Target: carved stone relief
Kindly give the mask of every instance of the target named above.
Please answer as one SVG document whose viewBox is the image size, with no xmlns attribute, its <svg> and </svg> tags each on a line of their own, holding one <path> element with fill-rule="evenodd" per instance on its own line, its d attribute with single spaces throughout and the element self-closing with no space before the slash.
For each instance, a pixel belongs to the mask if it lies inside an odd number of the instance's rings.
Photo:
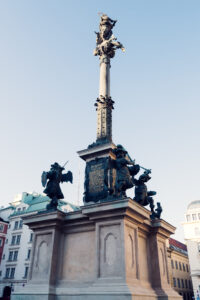
<svg viewBox="0 0 200 300">
<path fill-rule="evenodd" d="M 167 263 L 166 248 L 165 243 L 161 242 L 159 242 L 159 255 L 160 267 L 163 281 L 167 282 L 169 285 L 169 277 Z"/>
<path fill-rule="evenodd" d="M 105 238 L 104 241 L 104 262 L 111 266 L 112 265 L 115 263 L 117 256 L 117 248 L 116 241 L 117 237 L 115 237 L 112 233 L 108 233 Z"/>
<path fill-rule="evenodd" d="M 127 240 L 127 251 L 129 259 L 129 268 L 133 268 L 134 266 L 134 250 L 133 239 L 131 235 L 129 233 Z"/>
<path fill-rule="evenodd" d="M 51 262 L 51 248 L 52 238 L 52 234 L 48 233 L 50 234 L 46 234 L 36 235 L 36 243 L 34 259 L 33 264 L 32 279 L 36 280 L 40 280 L 44 281 L 48 280 L 49 273 Z"/>
<path fill-rule="evenodd" d="M 99 272 L 98 276 L 101 277 L 120 277 L 122 274 L 122 257 L 121 252 L 122 250 L 121 237 L 120 222 L 119 224 L 107 225 L 103 225 L 99 227 Z"/>
<path fill-rule="evenodd" d="M 126 224 L 125 231 L 125 240 L 126 260 L 126 265 L 127 277 L 132 280 L 133 279 L 137 279 L 139 278 L 138 261 L 138 248 L 137 233 L 137 229 L 133 227 L 129 224 Z"/>
<path fill-rule="evenodd" d="M 147 238 L 142 235 L 140 235 L 139 238 L 138 243 L 139 241 L 139 245 L 138 247 L 140 250 L 138 254 L 139 256 L 139 266 L 140 280 L 142 280 L 148 282 L 149 282 L 149 267 L 147 257 L 148 257 L 147 252 Z"/>
</svg>

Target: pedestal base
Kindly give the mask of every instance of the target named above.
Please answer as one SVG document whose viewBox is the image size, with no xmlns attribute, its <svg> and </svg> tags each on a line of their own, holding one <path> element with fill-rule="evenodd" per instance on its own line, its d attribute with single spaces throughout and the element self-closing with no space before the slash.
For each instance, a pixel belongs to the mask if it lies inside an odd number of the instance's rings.
<svg viewBox="0 0 200 300">
<path fill-rule="evenodd" d="M 69 300 L 149 300 L 183 299 L 170 287 L 166 251 L 166 240 L 175 228 L 163 220 L 151 221 L 149 217 L 150 212 L 129 198 L 109 202 L 85 206 L 78 211 L 65 214 L 58 211 L 24 217 L 24 221 L 34 232 L 34 240 L 32 252 L 32 260 L 28 284 L 23 288 L 13 291 L 12 300 Z"/>
</svg>

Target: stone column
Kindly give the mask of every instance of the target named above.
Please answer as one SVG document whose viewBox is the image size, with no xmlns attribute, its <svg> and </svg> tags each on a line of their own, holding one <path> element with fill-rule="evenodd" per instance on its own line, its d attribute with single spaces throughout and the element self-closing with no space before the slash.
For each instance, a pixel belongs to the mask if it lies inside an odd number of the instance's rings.
<svg viewBox="0 0 200 300">
<path fill-rule="evenodd" d="M 100 99 L 102 95 L 104 97 L 108 96 L 109 98 L 110 94 L 110 59 L 109 57 L 105 55 L 106 56 L 100 57 L 100 77 L 99 94 Z"/>
<path fill-rule="evenodd" d="M 97 100 L 97 140 L 101 140 L 105 139 L 107 141 L 112 141 L 112 113 L 113 105 L 114 101 L 111 100 L 110 93 L 110 59 L 107 55 L 103 55 L 100 59 L 100 76 L 99 93 L 99 97 Z"/>
</svg>

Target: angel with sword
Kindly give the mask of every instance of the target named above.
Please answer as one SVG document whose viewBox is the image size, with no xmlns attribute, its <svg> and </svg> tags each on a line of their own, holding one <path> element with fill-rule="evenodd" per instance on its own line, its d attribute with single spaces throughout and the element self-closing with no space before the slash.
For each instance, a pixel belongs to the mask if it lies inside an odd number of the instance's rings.
<svg viewBox="0 0 200 300">
<path fill-rule="evenodd" d="M 49 172 L 45 172 L 45 170 L 42 174 L 42 183 L 43 187 L 46 187 L 44 191 L 43 191 L 51 200 L 51 201 L 47 206 L 47 210 L 51 209 L 56 210 L 58 206 L 58 200 L 60 199 L 64 199 L 64 196 L 62 192 L 60 187 L 60 183 L 67 182 L 73 182 L 73 176 L 71 171 L 69 171 L 65 174 L 62 174 L 62 171 L 66 169 L 64 168 L 67 163 L 62 167 L 56 162 L 55 163 L 51 165 L 51 168 Z"/>
</svg>

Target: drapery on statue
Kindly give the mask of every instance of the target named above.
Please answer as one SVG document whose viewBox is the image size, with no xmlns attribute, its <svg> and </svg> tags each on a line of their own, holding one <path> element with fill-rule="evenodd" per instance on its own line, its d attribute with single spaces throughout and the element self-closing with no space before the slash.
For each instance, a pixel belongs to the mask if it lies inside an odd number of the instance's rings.
<svg viewBox="0 0 200 300">
<path fill-rule="evenodd" d="M 105 14 L 104 13 L 101 17 L 99 28 L 100 32 L 95 32 L 97 36 L 96 41 L 96 48 L 94 51 L 94 55 L 97 56 L 97 55 L 101 57 L 105 55 L 109 57 L 109 58 L 113 58 L 115 54 L 116 49 L 117 49 L 121 48 L 123 52 L 125 50 L 123 46 L 120 42 L 119 43 L 113 34 L 112 29 L 115 25 L 117 21 L 110 18 Z"/>
<path fill-rule="evenodd" d="M 51 199 L 51 202 L 47 205 L 46 209 L 52 209 L 56 210 L 58 205 L 58 200 L 60 199 L 64 199 L 64 197 L 59 184 L 65 182 L 73 182 L 73 176 L 71 171 L 69 171 L 65 174 L 62 174 L 62 171 L 65 170 L 64 165 L 62 168 L 56 161 L 55 163 L 51 165 L 51 168 L 49 172 L 45 172 L 45 170 L 42 174 L 42 183 L 43 187 L 47 186 L 43 192 Z"/>
</svg>

